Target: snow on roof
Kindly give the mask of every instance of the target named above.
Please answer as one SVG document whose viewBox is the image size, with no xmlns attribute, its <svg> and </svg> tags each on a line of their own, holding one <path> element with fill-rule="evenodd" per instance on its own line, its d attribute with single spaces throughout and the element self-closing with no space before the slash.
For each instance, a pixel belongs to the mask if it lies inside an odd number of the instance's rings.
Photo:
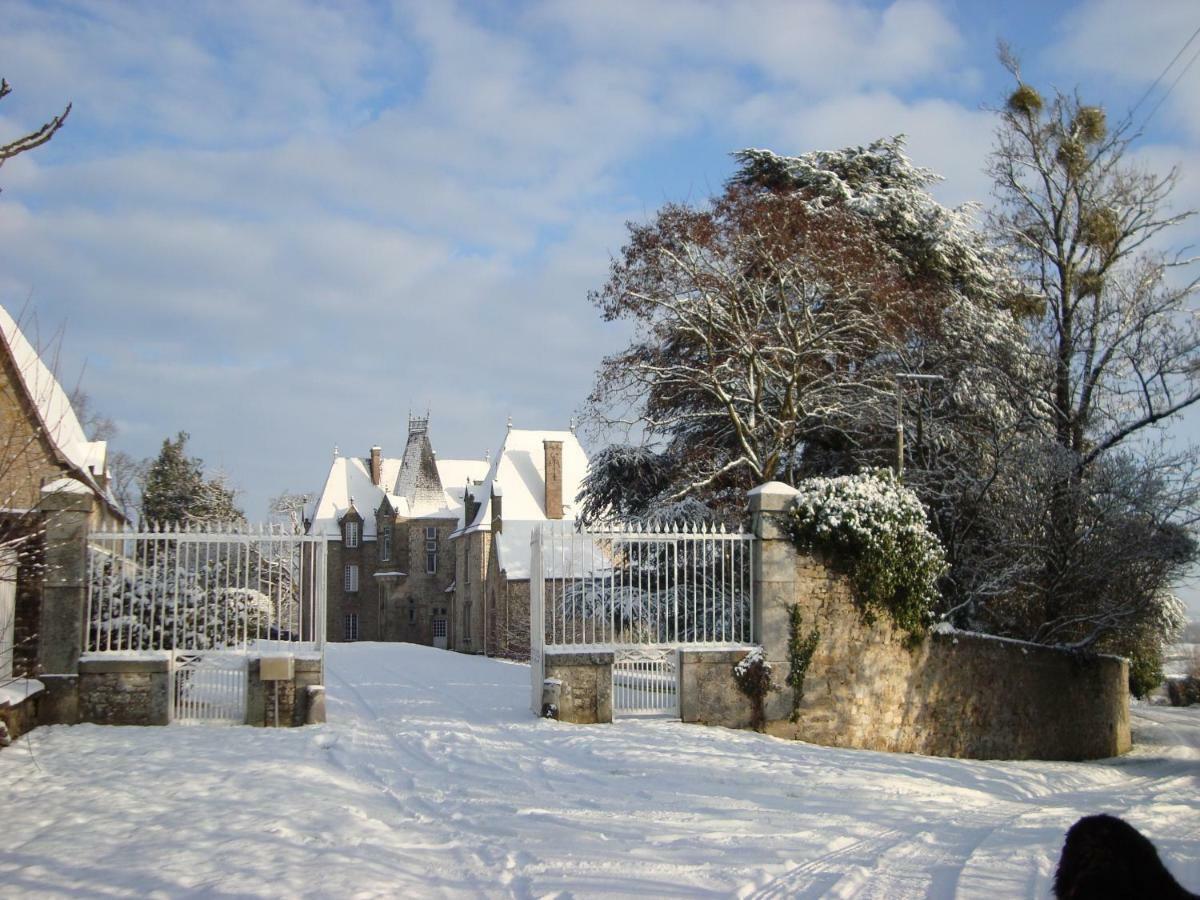
<svg viewBox="0 0 1200 900">
<path fill-rule="evenodd" d="M 468 528 L 488 528 L 491 520 L 491 495 L 502 496 L 502 515 L 506 530 L 508 521 L 545 521 L 545 440 L 562 442 L 563 519 L 573 521 L 578 504 L 577 500 L 588 465 L 587 455 L 573 432 L 510 429 L 483 482 L 473 493 L 477 502 L 481 504 L 479 511 Z"/>
<path fill-rule="evenodd" d="M 543 555 L 543 567 L 546 577 L 589 578 L 609 572 L 612 565 L 610 552 L 604 545 L 583 534 L 575 534 L 568 541 L 556 540 L 553 551 Z M 493 533 L 492 549 L 496 556 L 497 568 L 504 571 L 509 580 L 530 578 L 531 540 L 535 528 L 546 524 L 546 519 L 510 521 L 505 514 L 501 534 Z"/>
<path fill-rule="evenodd" d="M 88 486 L 77 479 L 68 477 L 55 480 L 44 485 L 41 490 L 43 494 L 64 493 L 89 494 L 93 492 L 94 488 Z"/>
<path fill-rule="evenodd" d="M 375 514 L 385 497 L 399 516 L 415 518 L 461 518 L 463 490 L 468 477 L 481 478 L 486 472 L 486 462 L 470 460 L 437 460 L 435 465 L 443 488 L 436 498 L 418 494 L 418 504 L 410 508 L 408 499 L 388 488 L 398 485 L 402 479 L 403 459 L 382 457 L 381 485 L 371 483 L 369 459 L 339 456 L 334 458 L 324 487 L 313 509 L 311 532 L 335 539 L 340 536 L 340 520 L 348 510 L 352 500 L 356 510 L 363 518 L 363 540 L 376 540 Z"/>
<path fill-rule="evenodd" d="M 41 426 L 51 442 L 64 459 L 89 479 L 89 487 L 102 494 L 97 477 L 105 472 L 106 442 L 88 440 L 66 393 L 51 370 L 46 365 L 5 308 L 0 305 L 0 337 L 36 410 Z"/>
<path fill-rule="evenodd" d="M 464 506 L 464 491 L 469 483 L 472 485 L 483 480 L 487 475 L 489 464 L 482 460 L 444 460 L 438 459 L 436 463 L 445 496 L 445 509 L 453 511 L 458 520 L 459 528 L 463 525 L 462 518 Z"/>
</svg>

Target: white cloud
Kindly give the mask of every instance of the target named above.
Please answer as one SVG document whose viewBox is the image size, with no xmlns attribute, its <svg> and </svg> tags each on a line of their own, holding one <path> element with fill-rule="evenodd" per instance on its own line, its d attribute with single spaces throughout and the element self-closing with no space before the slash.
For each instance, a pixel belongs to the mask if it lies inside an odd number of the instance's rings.
<svg viewBox="0 0 1200 900">
<path fill-rule="evenodd" d="M 753 144 L 795 153 L 907 132 L 914 161 L 947 175 L 942 200 L 987 199 L 981 168 L 990 139 L 991 117 L 941 97 L 964 80 L 962 30 L 943 4 L 907 0 L 884 6 L 832 2 L 563 2 L 491 7 L 419 2 L 324 4 L 272 0 L 246 5 L 108 4 L 83 0 L 52 7 L 17 0 L 6 7 L 0 58 L 17 92 L 5 100 L 0 135 L 38 124 L 70 98 L 77 102 L 70 124 L 51 145 L 0 169 L 0 302 L 19 305 L 30 291 L 45 320 L 66 319 L 65 372 L 88 360 L 86 384 L 103 410 L 122 422 L 127 449 L 145 455 L 180 427 L 193 432 L 194 452 L 230 470 L 257 516 L 266 497 L 284 488 L 317 490 L 335 442 L 347 453 L 403 441 L 406 411 L 430 405 L 441 454 L 477 454 L 501 437 L 506 414 L 522 425 L 562 425 L 583 400 L 600 357 L 627 339 L 623 326 L 603 325 L 586 301 L 624 240 L 623 219 L 648 215 L 672 195 L 642 180 L 647 158 L 680 153 L 699 193 L 718 190 L 730 167 L 726 151 Z"/>
<path fill-rule="evenodd" d="M 1044 56 L 1054 58 L 1056 65 L 1066 70 L 1107 75 L 1130 88 L 1134 103 L 1149 89 L 1200 23 L 1194 0 L 1168 0 L 1132 5 L 1122 0 L 1087 0 L 1063 18 L 1060 41 L 1046 50 Z M 1150 113 L 1178 76 L 1182 76 L 1156 115 L 1168 118 L 1174 127 L 1185 129 L 1195 138 L 1200 138 L 1200 123 L 1195 114 L 1200 105 L 1200 60 L 1184 71 L 1189 62 L 1200 49 L 1200 44 L 1192 42 L 1134 116 L 1139 123 Z"/>
</svg>

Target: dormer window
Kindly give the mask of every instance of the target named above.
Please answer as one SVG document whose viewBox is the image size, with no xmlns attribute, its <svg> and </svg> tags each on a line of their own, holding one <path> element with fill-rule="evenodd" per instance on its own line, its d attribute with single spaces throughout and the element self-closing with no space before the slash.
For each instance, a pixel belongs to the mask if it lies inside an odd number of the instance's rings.
<svg viewBox="0 0 1200 900">
<path fill-rule="evenodd" d="M 346 548 L 355 548 L 359 547 L 360 539 L 360 522 L 351 520 L 344 523 L 344 544 Z"/>
<path fill-rule="evenodd" d="M 390 526 L 386 526 L 381 529 L 379 540 L 379 556 L 380 560 L 385 561 L 390 560 L 392 535 Z"/>
</svg>

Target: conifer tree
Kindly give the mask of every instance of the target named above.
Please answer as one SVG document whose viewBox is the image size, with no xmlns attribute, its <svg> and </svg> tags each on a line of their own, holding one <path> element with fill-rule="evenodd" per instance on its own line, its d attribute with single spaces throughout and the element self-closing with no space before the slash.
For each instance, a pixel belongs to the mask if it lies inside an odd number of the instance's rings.
<svg viewBox="0 0 1200 900">
<path fill-rule="evenodd" d="M 244 520 L 244 515 L 236 506 L 233 492 L 222 474 L 206 479 L 201 459 L 187 456 L 186 445 L 189 435 L 181 430 L 174 440 L 165 438 L 159 454 L 148 467 L 142 488 L 141 511 L 144 521 L 156 525 L 183 525 L 200 522 L 217 523 L 239 522 Z"/>
</svg>

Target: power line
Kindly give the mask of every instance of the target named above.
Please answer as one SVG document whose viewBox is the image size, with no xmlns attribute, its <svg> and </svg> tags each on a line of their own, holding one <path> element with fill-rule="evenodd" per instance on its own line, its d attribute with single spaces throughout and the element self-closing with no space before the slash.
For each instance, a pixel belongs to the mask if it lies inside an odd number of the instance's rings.
<svg viewBox="0 0 1200 900">
<path fill-rule="evenodd" d="M 1131 120 L 1137 110 L 1145 101 L 1183 54 L 1200 33 L 1200 27 L 1197 28 L 1168 64 L 1159 74 L 1141 97 L 1129 111 L 1129 116 Z"/>
<path fill-rule="evenodd" d="M 1169 96 L 1174 88 L 1190 68 L 1200 56 L 1200 50 L 1199 48 L 1172 82 L 1163 95 L 1148 114 L 1143 122 L 1143 129 Z"/>
</svg>

